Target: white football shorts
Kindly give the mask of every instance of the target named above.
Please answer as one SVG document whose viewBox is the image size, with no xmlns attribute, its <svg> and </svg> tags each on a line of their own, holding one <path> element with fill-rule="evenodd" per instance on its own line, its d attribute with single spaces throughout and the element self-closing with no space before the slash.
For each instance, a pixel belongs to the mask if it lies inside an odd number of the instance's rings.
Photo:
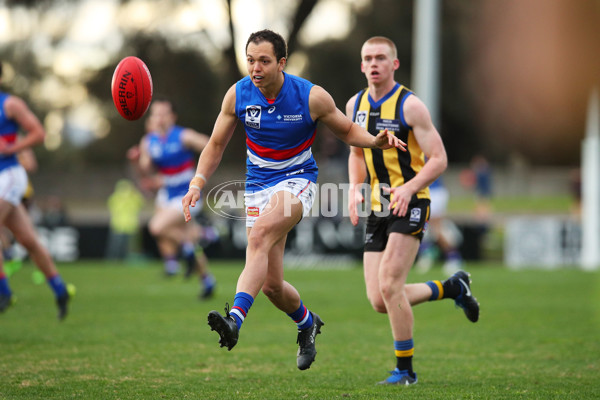
<svg viewBox="0 0 600 400">
<path fill-rule="evenodd" d="M 440 218 L 445 216 L 446 214 L 449 197 L 448 191 L 444 186 L 439 186 L 434 188 L 430 188 L 430 196 L 431 200 L 430 209 L 430 218 Z"/>
<path fill-rule="evenodd" d="M 317 187 L 315 183 L 303 178 L 295 178 L 282 181 L 275 185 L 259 191 L 251 192 L 247 192 L 244 194 L 246 213 L 246 227 L 252 227 L 257 218 L 262 214 L 265 208 L 274 194 L 280 191 L 286 191 L 291 193 L 301 201 L 303 208 L 303 217 L 308 216 L 315 200 Z"/>
<path fill-rule="evenodd" d="M 20 204 L 27 188 L 28 178 L 25 169 L 20 165 L 16 165 L 0 171 L 0 198 L 16 206 Z"/>
<path fill-rule="evenodd" d="M 168 208 L 174 209 L 179 211 L 183 214 L 182 198 L 183 200 L 184 195 L 176 196 L 169 198 L 166 188 L 161 188 L 157 193 L 156 197 L 155 202 L 156 207 L 161 209 Z M 189 207 L 191 217 L 193 217 L 199 214 L 203 207 L 203 201 L 202 196 L 197 202 L 195 207 Z"/>
</svg>

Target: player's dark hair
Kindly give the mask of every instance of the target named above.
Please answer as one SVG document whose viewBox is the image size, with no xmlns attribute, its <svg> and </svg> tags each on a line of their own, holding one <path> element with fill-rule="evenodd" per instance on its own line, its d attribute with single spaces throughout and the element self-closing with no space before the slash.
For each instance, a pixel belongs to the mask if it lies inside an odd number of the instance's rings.
<svg viewBox="0 0 600 400">
<path fill-rule="evenodd" d="M 258 31 L 251 34 L 246 44 L 246 51 L 250 43 L 258 44 L 265 41 L 270 43 L 273 45 L 274 51 L 277 61 L 278 61 L 282 58 L 287 58 L 287 45 L 285 41 L 282 36 L 268 29 L 263 29 L 265 30 Z"/>
<path fill-rule="evenodd" d="M 154 95 L 152 102 L 162 102 L 170 104 L 171 108 L 171 111 L 175 114 L 177 114 L 177 107 L 174 101 L 171 99 L 165 96 L 160 95 L 156 95 L 155 97 Z"/>
</svg>

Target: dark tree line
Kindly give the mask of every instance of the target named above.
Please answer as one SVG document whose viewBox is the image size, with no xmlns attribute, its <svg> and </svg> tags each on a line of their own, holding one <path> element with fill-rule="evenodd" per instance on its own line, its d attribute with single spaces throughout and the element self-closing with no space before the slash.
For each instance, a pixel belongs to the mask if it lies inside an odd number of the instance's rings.
<svg viewBox="0 0 600 400">
<path fill-rule="evenodd" d="M 176 102 L 181 123 L 209 134 L 220 108 L 222 98 L 228 87 L 244 75 L 238 68 L 234 41 L 222 49 L 220 63 L 216 69 L 197 51 L 172 47 L 167 39 L 158 33 L 133 33 L 124 39 L 126 44 L 115 58 L 114 63 L 105 67 L 86 83 L 90 95 L 99 100 L 111 126 L 111 134 L 81 149 L 67 143 L 50 155 L 39 152 L 45 166 L 86 165 L 102 165 L 108 163 L 122 163 L 128 147 L 138 142 L 143 132 L 143 121 L 129 122 L 120 118 L 114 109 L 110 93 L 110 82 L 115 65 L 122 57 L 136 55 L 145 61 L 152 73 L 156 95 L 167 96 Z M 504 162 L 511 151 L 526 151 L 519 148 L 519 141 L 503 142 L 503 135 L 496 132 L 493 119 L 486 125 L 477 119 L 487 88 L 478 86 L 478 81 L 474 79 L 472 63 L 485 42 L 479 35 L 481 11 L 489 1 L 441 0 L 441 120 L 438 126 L 446 145 L 450 161 L 454 163 L 467 163 L 474 154 L 483 154 L 494 161 Z M 339 108 L 343 110 L 348 98 L 367 84 L 360 70 L 360 47 L 367 38 L 377 35 L 389 36 L 397 44 L 400 68 L 396 75 L 398 81 L 410 87 L 412 72 L 413 34 L 413 0 L 373 0 L 370 7 L 355 11 L 356 23 L 344 40 L 330 40 L 308 47 L 299 40 L 299 33 L 319 2 L 315 0 L 300 0 L 294 14 L 290 19 L 288 40 L 289 54 L 304 52 L 310 60 L 303 76 L 324 87 L 332 94 Z M 19 66 L 19 73 L 27 78 L 27 82 L 17 87 L 17 94 L 27 99 L 32 85 L 50 71 L 37 67 L 30 47 L 24 47 L 22 43 L 15 43 L 0 49 L 0 58 L 8 58 Z M 572 163 L 578 160 L 577 142 L 560 158 L 533 150 L 528 154 L 534 162 L 549 164 L 555 162 Z M 7 0 L 7 7 L 25 6 L 43 10 L 58 4 L 77 4 L 77 0 L 32 1 Z M 235 165 L 240 166 L 239 160 L 244 157 L 244 135 L 240 126 L 224 162 L 235 159 Z M 230 16 L 227 28 L 231 37 L 235 37 L 236 27 L 231 18 L 231 0 L 226 0 Z M 43 118 L 49 112 L 48 105 L 34 104 L 34 111 Z M 573 129 L 581 130 L 582 114 L 577 114 Z M 208 36 L 201 31 L 193 36 L 197 40 L 209 40 Z M 485 75 L 487 71 L 479 71 L 480 77 Z M 599 31 L 589 28 L 592 34 Z"/>
</svg>

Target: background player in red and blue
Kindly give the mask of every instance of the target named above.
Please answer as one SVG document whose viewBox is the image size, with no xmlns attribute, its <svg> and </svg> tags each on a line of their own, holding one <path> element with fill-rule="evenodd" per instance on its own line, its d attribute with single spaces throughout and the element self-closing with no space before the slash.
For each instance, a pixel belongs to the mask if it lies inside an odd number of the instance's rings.
<svg viewBox="0 0 600 400">
<path fill-rule="evenodd" d="M 189 182 L 193 177 L 196 160 L 196 154 L 202 152 L 208 141 L 208 136 L 189 128 L 185 128 L 176 124 L 177 115 L 172 102 L 166 99 L 156 98 L 151 105 L 146 128 L 148 131 L 141 141 L 138 158 L 129 154 L 129 158 L 137 158 L 142 173 L 149 174 L 158 173 L 160 185 L 157 193 L 155 213 L 149 222 L 150 233 L 156 238 L 159 250 L 164 261 L 165 275 L 170 276 L 176 274 L 179 268 L 178 255 L 180 251 L 187 265 L 186 276 L 190 276 L 192 272 L 198 271 L 203 285 L 202 298 L 209 298 L 213 293 L 216 281 L 208 269 L 208 262 L 204 253 L 196 254 L 196 249 L 200 236 L 200 227 L 198 223 L 186 224 L 182 217 L 181 200 L 186 193 Z M 200 212 L 201 207 L 193 211 L 196 215 Z"/>
<path fill-rule="evenodd" d="M 32 222 L 22 203 L 22 199 L 26 191 L 28 183 L 27 173 L 16 157 L 18 152 L 44 142 L 45 131 L 39 120 L 21 98 L 0 91 L 0 224 L 9 229 L 20 244 L 25 247 L 36 266 L 41 270 L 54 293 L 58 309 L 58 317 L 61 321 L 66 317 L 68 310 L 68 304 L 75 287 L 71 285 L 67 286 L 60 275 L 49 253 L 39 240 Z M 14 303 L 15 299 L 3 268 L 3 261 L 0 254 L 0 312 L 4 311 L 7 307 Z M 18 136 L 20 131 L 25 132 L 24 136 Z M 0 78 L 2 73 L 2 67 L 0 63 Z"/>
<path fill-rule="evenodd" d="M 360 147 L 403 148 L 404 143 L 384 131 L 374 137 L 350 120 L 339 110 L 328 92 L 306 80 L 283 72 L 287 59 L 287 45 L 280 35 L 268 29 L 251 34 L 246 45 L 247 69 L 249 75 L 236 83 L 226 93 L 209 142 L 200 157 L 195 176 L 183 201 L 186 220 L 191 220 L 190 210 L 197 204 L 206 181 L 215 171 L 239 120 L 245 125 L 247 150 L 247 166 L 245 200 L 248 242 L 245 267 L 238 279 L 235 297 L 231 313 L 226 307 L 226 316 L 212 310 L 208 316 L 209 325 L 219 333 L 221 345 L 231 350 L 237 343 L 241 326 L 255 298 L 261 290 L 277 308 L 286 313 L 296 323 L 298 330 L 298 341 L 297 367 L 302 370 L 310 367 L 316 356 L 315 339 L 323 323 L 318 315 L 307 309 L 296 289 L 284 279 L 283 258 L 287 233 L 310 211 L 316 195 L 317 168 L 311 149 L 318 120 L 322 122 L 342 141 Z"/>
</svg>

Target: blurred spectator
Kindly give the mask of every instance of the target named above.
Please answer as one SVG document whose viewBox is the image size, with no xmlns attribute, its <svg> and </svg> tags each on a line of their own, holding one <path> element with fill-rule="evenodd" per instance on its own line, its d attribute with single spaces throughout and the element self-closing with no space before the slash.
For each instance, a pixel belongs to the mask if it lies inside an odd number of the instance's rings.
<svg viewBox="0 0 600 400">
<path fill-rule="evenodd" d="M 319 146 L 319 150 L 315 155 L 315 159 L 319 166 L 319 180 L 322 182 L 346 182 L 348 174 L 348 155 L 349 151 L 347 146 L 332 134 L 320 135 Z M 343 218 L 343 213 L 340 211 L 345 209 L 344 200 L 344 196 L 341 191 L 325 190 L 321 187 L 317 194 L 317 198 L 319 210 L 319 218 L 327 218 L 338 224 Z M 323 213 L 328 216 L 324 217 Z"/>
<path fill-rule="evenodd" d="M 475 217 L 477 221 L 481 226 L 486 227 L 489 225 L 492 211 L 491 198 L 493 194 L 492 185 L 492 170 L 488 161 L 481 155 L 475 155 L 472 159 L 469 168 L 461 171 L 459 179 L 461 184 L 464 188 L 474 192 L 475 200 Z"/>
<path fill-rule="evenodd" d="M 475 155 L 471 162 L 471 168 L 473 172 L 475 180 L 476 207 L 475 211 L 477 219 L 480 223 L 489 224 L 492 208 L 491 204 L 492 190 L 492 170 L 486 158 L 481 155 Z"/>
<path fill-rule="evenodd" d="M 67 214 L 66 209 L 62 200 L 60 196 L 54 195 L 49 195 L 43 203 L 42 214 L 42 225 L 50 229 L 62 226 L 68 225 L 68 218 Z"/>
<path fill-rule="evenodd" d="M 581 168 L 576 168 L 571 170 L 570 179 L 570 192 L 572 196 L 573 201 L 572 210 L 573 215 L 579 218 L 581 215 L 581 201 L 582 191 L 581 184 L 582 186 L 581 177 Z"/>
<path fill-rule="evenodd" d="M 475 203 L 473 212 L 475 222 L 471 233 L 476 237 L 469 240 L 469 245 L 474 245 L 473 249 L 480 249 L 482 248 L 487 240 L 486 236 L 492 227 L 492 204 L 491 200 L 493 193 L 493 188 L 492 169 L 486 158 L 482 154 L 478 154 L 472 157 L 469 168 L 462 170 L 459 177 L 461 186 L 473 193 Z M 521 170 L 524 164 L 522 159 L 518 155 L 513 157 L 513 176 L 523 176 Z M 520 185 L 515 178 L 511 180 L 517 185 Z M 468 251 L 465 247 L 464 252 Z M 480 250 L 477 250 L 478 255 Z"/>
<path fill-rule="evenodd" d="M 58 315 L 59 320 L 65 319 L 68 311 L 68 304 L 75 288 L 67 285 L 60 275 L 50 254 L 40 241 L 34 226 L 22 203 L 22 199 L 26 192 L 28 183 L 27 173 L 23 165 L 19 162 L 17 155 L 25 149 L 42 143 L 46 133 L 40 121 L 21 98 L 0 91 L 0 224 L 10 230 L 17 241 L 24 246 L 36 265 L 42 272 L 55 296 L 55 300 L 59 310 Z M 4 311 L 14 303 L 14 297 L 10 287 L 8 277 L 4 272 L 2 256 L 0 259 L 0 312 Z M 0 79 L 2 74 L 2 66 L 0 62 Z M 19 138 L 20 131 L 25 134 Z"/>
<path fill-rule="evenodd" d="M 109 259 L 125 259 L 129 256 L 131 238 L 135 236 L 139 231 L 139 214 L 145 203 L 144 198 L 132 182 L 126 179 L 121 179 L 116 183 L 114 192 L 109 197 L 107 203 L 110 214 L 110 219 L 109 234 L 105 256 Z"/>
<path fill-rule="evenodd" d="M 321 135 L 319 139 L 319 149 L 314 158 L 319 162 L 320 170 L 320 174 L 323 174 L 328 177 L 332 177 L 329 179 L 323 179 L 324 182 L 342 182 L 346 181 L 348 164 L 347 162 L 349 149 L 331 133 L 326 135 Z"/>
<path fill-rule="evenodd" d="M 462 269 L 463 261 L 459 248 L 463 238 L 459 229 L 446 215 L 449 196 L 448 190 L 444 185 L 441 177 L 433 182 L 429 187 L 431 200 L 429 225 L 419 249 L 419 257 L 416 267 L 419 272 L 427 272 L 432 266 L 439 256 L 438 251 L 441 251 L 444 260 L 443 269 L 444 273 L 449 276 Z"/>
</svg>

